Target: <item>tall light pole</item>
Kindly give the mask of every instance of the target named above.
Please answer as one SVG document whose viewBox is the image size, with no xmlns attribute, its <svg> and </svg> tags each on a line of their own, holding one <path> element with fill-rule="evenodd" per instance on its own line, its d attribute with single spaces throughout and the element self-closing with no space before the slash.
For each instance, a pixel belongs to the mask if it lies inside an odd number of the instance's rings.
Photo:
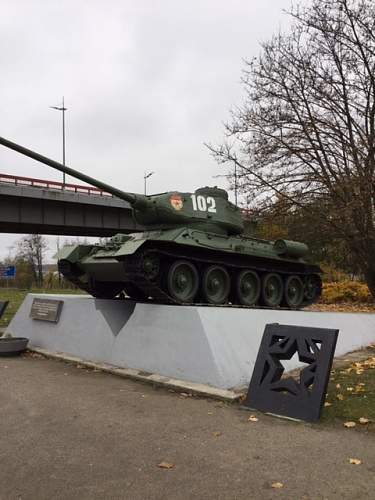
<svg viewBox="0 0 375 500">
<path fill-rule="evenodd" d="M 151 171 L 153 172 L 147 172 L 149 173 L 145 172 L 144 175 L 144 193 L 146 196 L 147 192 L 147 179 L 152 176 L 155 172 Z"/>
<path fill-rule="evenodd" d="M 50 108 L 58 110 L 62 112 L 62 122 L 63 128 L 62 126 L 63 140 L 63 164 L 65 167 L 65 112 L 67 109 L 64 104 L 64 97 L 63 95 L 62 102 L 62 106 L 50 106 Z M 65 186 L 65 172 L 63 172 L 63 186 Z"/>
<path fill-rule="evenodd" d="M 237 167 L 237 163 L 238 162 L 234 161 L 234 184 L 235 200 L 235 204 L 237 207 L 238 203 L 238 184 Z"/>
</svg>

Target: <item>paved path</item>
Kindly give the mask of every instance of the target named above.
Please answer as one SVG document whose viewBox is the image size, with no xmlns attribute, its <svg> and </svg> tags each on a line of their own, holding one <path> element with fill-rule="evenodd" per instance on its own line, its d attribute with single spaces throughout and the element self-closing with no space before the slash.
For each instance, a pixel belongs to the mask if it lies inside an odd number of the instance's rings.
<svg viewBox="0 0 375 500">
<path fill-rule="evenodd" d="M 0 417 L 2 434 L 0 444 L 0 500 L 25 499 L 39 500 L 72 499 L 127 499 L 132 500 L 163 499 L 221 499 L 225 500 L 244 499 L 375 499 L 375 437 L 365 433 L 340 427 L 332 428 L 284 421 L 260 415 L 257 423 L 247 422 L 248 413 L 218 402 L 181 396 L 109 375 L 77 368 L 57 361 L 29 357 L 16 359 L 0 358 Z M 175 469 L 166 470 L 156 467 L 162 461 L 174 463 Z M 364 461 L 361 466 L 349 465 L 348 457 L 358 457 Z M 276 481 L 284 483 L 284 489 L 274 490 L 269 486 Z"/>
</svg>

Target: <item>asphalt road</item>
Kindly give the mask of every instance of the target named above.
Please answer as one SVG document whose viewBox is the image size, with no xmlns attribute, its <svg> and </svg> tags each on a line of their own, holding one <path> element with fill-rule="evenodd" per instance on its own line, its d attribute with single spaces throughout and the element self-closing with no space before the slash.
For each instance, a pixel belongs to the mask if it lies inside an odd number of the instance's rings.
<svg viewBox="0 0 375 500">
<path fill-rule="evenodd" d="M 258 422 L 248 422 L 248 413 L 219 402 L 183 396 L 105 374 L 41 358 L 0 358 L 0 418 L 2 431 L 0 444 L 0 499 L 49 499 L 173 499 L 301 499 L 375 499 L 375 440 L 373 436 L 350 429 L 295 423 L 261 415 Z M 361 458 L 363 465 L 349 465 L 348 458 Z M 164 461 L 175 465 L 172 469 L 161 469 L 157 465 Z M 273 482 L 282 482 L 282 489 L 271 489 Z"/>
</svg>

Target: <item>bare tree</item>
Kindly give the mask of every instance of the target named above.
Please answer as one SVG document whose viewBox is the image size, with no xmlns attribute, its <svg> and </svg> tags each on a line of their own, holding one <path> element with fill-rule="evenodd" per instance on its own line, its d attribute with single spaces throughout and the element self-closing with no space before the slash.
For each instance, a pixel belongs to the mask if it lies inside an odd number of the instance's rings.
<svg viewBox="0 0 375 500">
<path fill-rule="evenodd" d="M 262 45 L 261 57 L 246 62 L 243 74 L 245 97 L 243 104 L 232 111 L 232 119 L 226 126 L 227 141 L 219 147 L 209 147 L 219 162 L 235 165 L 241 191 L 246 194 L 248 203 L 266 206 L 273 203 L 276 195 L 284 197 L 290 204 L 308 210 L 311 203 L 320 203 L 319 219 L 321 226 L 327 228 L 345 243 L 357 260 L 372 293 L 375 297 L 375 241 L 374 218 L 375 196 L 375 2 L 371 0 L 312 0 L 308 7 L 294 7 L 289 14 L 294 19 L 291 33 L 278 35 Z"/>
<path fill-rule="evenodd" d="M 46 239 L 42 236 L 37 234 L 32 234 L 24 237 L 17 243 L 17 254 L 18 258 L 22 258 L 30 264 L 32 270 L 34 281 L 40 288 L 43 284 L 43 259 L 48 246 Z"/>
</svg>

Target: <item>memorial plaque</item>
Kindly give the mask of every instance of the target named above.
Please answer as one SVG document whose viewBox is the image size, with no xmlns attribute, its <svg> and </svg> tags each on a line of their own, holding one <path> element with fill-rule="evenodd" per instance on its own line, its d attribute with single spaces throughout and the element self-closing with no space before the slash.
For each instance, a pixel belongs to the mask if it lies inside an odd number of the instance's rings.
<svg viewBox="0 0 375 500">
<path fill-rule="evenodd" d="M 51 299 L 34 298 L 33 301 L 30 313 L 30 317 L 33 319 L 57 323 L 59 320 L 60 315 L 63 304 L 64 301 Z"/>
</svg>

